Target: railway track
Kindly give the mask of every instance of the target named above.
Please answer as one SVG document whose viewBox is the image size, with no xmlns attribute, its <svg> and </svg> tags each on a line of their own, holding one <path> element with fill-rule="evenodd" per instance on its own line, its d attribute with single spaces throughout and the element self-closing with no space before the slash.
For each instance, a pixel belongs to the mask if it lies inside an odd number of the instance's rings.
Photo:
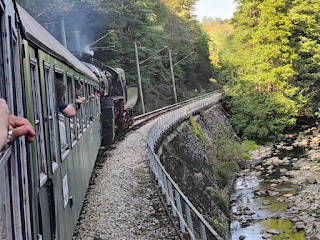
<svg viewBox="0 0 320 240">
<path fill-rule="evenodd" d="M 146 123 L 163 114 L 177 109 L 182 107 L 186 105 L 196 101 L 200 98 L 203 98 L 210 94 L 215 93 L 221 92 L 223 90 L 218 90 L 211 93 L 195 98 L 189 99 L 180 103 L 175 104 L 171 105 L 152 111 L 145 114 L 139 115 L 135 117 L 134 118 L 135 123 L 129 128 L 129 130 L 133 130 L 137 129 L 142 126 Z"/>
<path fill-rule="evenodd" d="M 217 90 L 215 91 L 195 98 L 189 99 L 179 103 L 160 108 L 150 112 L 134 117 L 134 124 L 119 135 L 115 137 L 114 143 L 118 142 L 118 141 L 123 139 L 126 134 L 130 132 L 138 129 L 149 122 L 150 121 L 166 113 L 177 109 L 196 101 L 200 98 L 203 98 L 210 94 L 214 93 L 218 93 L 224 90 Z M 100 149 L 99 156 L 104 154 L 104 153 L 110 149 L 110 146 L 101 146 Z"/>
<path fill-rule="evenodd" d="M 200 97 L 192 99 L 187 100 L 183 102 L 158 109 L 154 111 L 141 115 L 135 117 L 134 119 L 135 123 L 128 129 L 120 135 L 116 137 L 115 142 L 116 143 L 124 139 L 127 133 L 134 131 L 142 127 L 151 121 L 168 112 L 178 109 L 196 101 L 202 98 L 208 96 L 206 95 Z M 188 239 L 188 235 L 182 234 L 178 226 L 179 224 L 176 219 L 172 216 L 171 211 L 166 204 L 166 200 L 162 194 L 159 189 L 154 178 L 152 178 L 151 181 L 156 194 L 159 198 L 162 203 L 163 209 L 168 219 L 171 223 L 176 232 L 177 236 L 180 240 Z M 96 167 L 98 172 L 95 172 L 95 176 L 99 176 L 99 171 L 102 167 L 105 161 L 103 157 L 97 161 Z M 114 148 L 108 147 L 101 152 L 104 153 Z M 94 185 L 94 178 L 93 178 L 90 185 Z M 220 92 L 219 90 L 214 93 Z"/>
</svg>

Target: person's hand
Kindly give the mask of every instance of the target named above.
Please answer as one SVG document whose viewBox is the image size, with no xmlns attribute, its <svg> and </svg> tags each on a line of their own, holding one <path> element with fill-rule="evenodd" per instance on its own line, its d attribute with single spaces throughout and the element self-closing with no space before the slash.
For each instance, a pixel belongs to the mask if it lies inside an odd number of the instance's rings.
<svg viewBox="0 0 320 240">
<path fill-rule="evenodd" d="M 76 102 L 77 104 L 81 104 L 85 102 L 86 100 L 86 98 L 84 97 L 78 97 L 77 99 L 76 97 Z"/>
<path fill-rule="evenodd" d="M 27 119 L 20 117 L 15 116 L 11 114 L 10 116 L 9 114 L 9 122 L 12 128 L 12 135 L 9 144 L 13 144 L 14 141 L 19 137 L 24 135 L 26 136 L 26 140 L 30 143 L 33 142 L 33 137 L 35 136 L 35 132 L 31 124 Z"/>
<path fill-rule="evenodd" d="M 9 111 L 8 106 L 5 100 L 1 98 L 0 99 L 0 151 L 1 151 L 6 143 L 7 138 L 8 134 L 9 120 Z"/>
</svg>

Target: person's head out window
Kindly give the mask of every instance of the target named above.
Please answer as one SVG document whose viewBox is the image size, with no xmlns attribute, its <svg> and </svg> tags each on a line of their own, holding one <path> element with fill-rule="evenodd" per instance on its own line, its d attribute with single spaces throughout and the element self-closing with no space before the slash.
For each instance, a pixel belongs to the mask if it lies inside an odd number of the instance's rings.
<svg viewBox="0 0 320 240">
<path fill-rule="evenodd" d="M 65 97 L 66 87 L 62 80 L 57 80 L 55 81 L 56 99 L 57 107 L 60 112 L 65 116 L 70 118 L 71 117 L 75 116 L 76 113 L 74 107 L 70 105 L 68 105 L 65 101 Z"/>
<path fill-rule="evenodd" d="M 82 95 L 83 87 L 77 80 L 75 83 L 75 87 L 76 97 L 78 97 Z"/>
<path fill-rule="evenodd" d="M 62 80 L 56 80 L 55 82 L 56 98 L 57 102 L 63 102 L 65 101 L 65 97 L 66 87 Z"/>
<path fill-rule="evenodd" d="M 85 97 L 81 97 L 82 93 L 83 87 L 77 80 L 75 83 L 75 94 L 76 98 L 77 110 L 79 110 L 80 109 L 82 104 L 86 101 L 86 98 Z"/>
</svg>

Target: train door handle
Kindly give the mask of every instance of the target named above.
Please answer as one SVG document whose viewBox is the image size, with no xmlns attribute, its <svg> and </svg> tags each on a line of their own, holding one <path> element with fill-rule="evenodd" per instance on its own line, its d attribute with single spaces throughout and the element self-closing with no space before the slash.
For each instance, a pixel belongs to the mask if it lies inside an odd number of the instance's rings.
<svg viewBox="0 0 320 240">
<path fill-rule="evenodd" d="M 73 205 L 73 196 L 71 196 L 69 197 L 70 207 L 74 206 Z"/>
</svg>

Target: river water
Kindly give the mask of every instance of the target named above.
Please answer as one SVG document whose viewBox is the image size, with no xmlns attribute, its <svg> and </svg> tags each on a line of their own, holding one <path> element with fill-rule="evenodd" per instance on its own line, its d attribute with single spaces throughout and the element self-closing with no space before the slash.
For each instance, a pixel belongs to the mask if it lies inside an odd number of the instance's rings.
<svg viewBox="0 0 320 240">
<path fill-rule="evenodd" d="M 284 180 L 279 183 L 279 179 L 285 179 L 281 173 L 292 168 L 292 164 L 289 163 L 285 165 L 274 166 L 272 175 L 265 171 L 259 172 L 253 167 L 244 171 L 236 180 L 234 193 L 231 196 L 231 202 L 232 220 L 230 228 L 231 232 L 231 240 L 246 239 L 252 240 L 267 239 L 277 240 L 280 239 L 305 240 L 305 233 L 296 229 L 294 224 L 290 220 L 294 215 L 287 211 L 287 204 L 282 200 L 293 194 L 294 196 L 298 186 L 291 184 Z M 289 151 L 286 150 L 276 151 L 275 144 L 271 155 L 280 159 L 288 158 L 286 159 L 299 158 L 304 154 L 303 148 L 294 148 Z M 259 165 L 265 159 L 261 159 L 252 164 L 254 166 Z"/>
</svg>

